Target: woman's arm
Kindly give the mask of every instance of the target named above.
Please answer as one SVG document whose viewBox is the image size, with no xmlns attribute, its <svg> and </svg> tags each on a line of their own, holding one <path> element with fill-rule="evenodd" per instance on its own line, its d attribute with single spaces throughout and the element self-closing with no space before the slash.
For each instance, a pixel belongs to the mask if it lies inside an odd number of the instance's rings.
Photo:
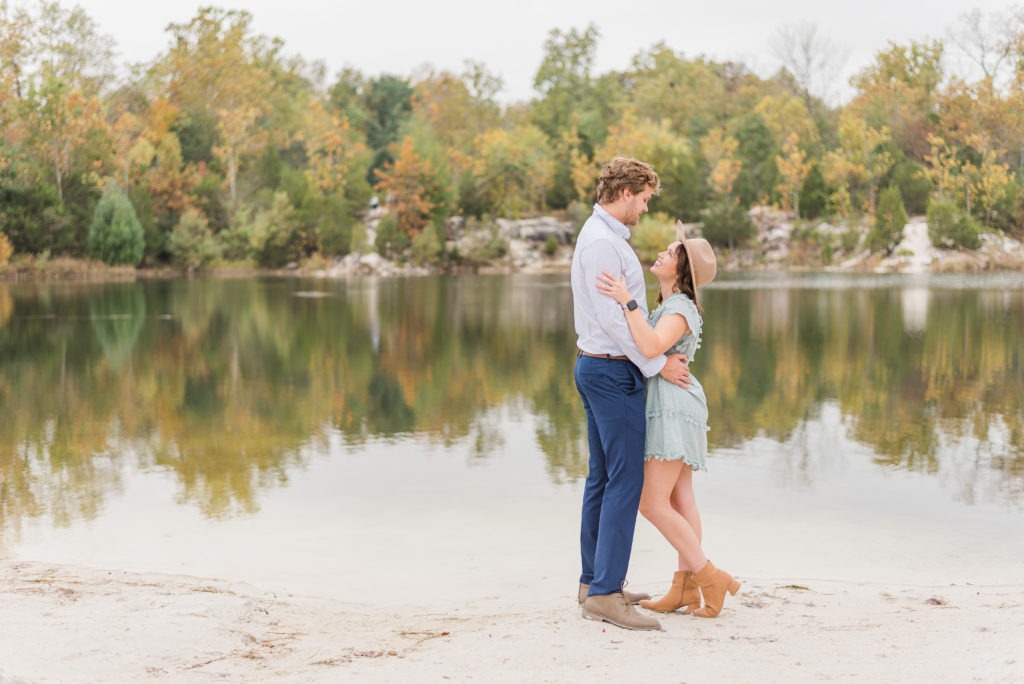
<svg viewBox="0 0 1024 684">
<path fill-rule="evenodd" d="M 624 313 L 632 336 L 642 354 L 648 358 L 652 358 L 666 352 L 680 337 L 690 332 L 689 325 L 682 315 L 674 314 L 662 317 L 653 329 L 649 324 L 640 308 L 624 311 Z M 622 307 L 633 298 L 626 287 L 624 277 L 617 279 L 605 272 L 598 279 L 597 288 L 599 292 L 615 299 Z"/>
</svg>

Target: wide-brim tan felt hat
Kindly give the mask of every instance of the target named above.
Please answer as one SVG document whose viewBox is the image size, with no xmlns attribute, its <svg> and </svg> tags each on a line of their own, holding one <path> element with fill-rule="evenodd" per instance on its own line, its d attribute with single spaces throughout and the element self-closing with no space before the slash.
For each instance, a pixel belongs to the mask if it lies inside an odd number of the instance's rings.
<svg viewBox="0 0 1024 684">
<path fill-rule="evenodd" d="M 717 272 L 717 260 L 713 248 L 707 240 L 702 238 L 687 239 L 681 222 L 677 222 L 677 236 L 681 242 L 682 248 L 686 250 L 693 280 L 695 287 L 695 296 L 698 288 L 713 281 Z"/>
</svg>

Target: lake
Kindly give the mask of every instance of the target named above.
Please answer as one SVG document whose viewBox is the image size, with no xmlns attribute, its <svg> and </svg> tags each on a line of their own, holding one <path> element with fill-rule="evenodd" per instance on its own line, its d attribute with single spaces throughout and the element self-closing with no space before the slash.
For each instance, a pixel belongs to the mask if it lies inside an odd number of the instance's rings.
<svg viewBox="0 0 1024 684">
<path fill-rule="evenodd" d="M 286 592 L 397 604 L 440 595 L 465 598 L 574 596 L 578 571 L 578 518 L 587 458 L 583 412 L 572 379 L 575 342 L 568 274 L 346 280 L 246 279 L 157 280 L 128 283 L 0 283 L 0 558 L 235 579 Z M 701 293 L 706 312 L 704 342 L 691 367 L 706 388 L 711 419 L 709 472 L 695 478 L 708 556 L 740 577 L 929 583 L 1019 583 L 1024 555 L 1024 274 L 878 275 L 726 273 Z M 640 519 L 630 573 L 633 587 L 662 586 L 672 574 L 674 557 L 652 526 Z"/>
</svg>

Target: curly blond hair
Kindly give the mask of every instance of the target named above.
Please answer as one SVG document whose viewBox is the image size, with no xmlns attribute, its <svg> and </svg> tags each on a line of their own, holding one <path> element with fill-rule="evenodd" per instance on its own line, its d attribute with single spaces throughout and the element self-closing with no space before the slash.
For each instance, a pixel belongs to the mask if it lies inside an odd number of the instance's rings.
<svg viewBox="0 0 1024 684">
<path fill-rule="evenodd" d="M 601 204 L 612 203 L 619 199 L 623 191 L 627 189 L 637 195 L 649 187 L 653 189 L 653 195 L 659 195 L 661 187 L 659 176 L 650 164 L 633 158 L 619 156 L 614 158 L 602 168 L 599 177 L 597 189 L 597 202 Z"/>
</svg>

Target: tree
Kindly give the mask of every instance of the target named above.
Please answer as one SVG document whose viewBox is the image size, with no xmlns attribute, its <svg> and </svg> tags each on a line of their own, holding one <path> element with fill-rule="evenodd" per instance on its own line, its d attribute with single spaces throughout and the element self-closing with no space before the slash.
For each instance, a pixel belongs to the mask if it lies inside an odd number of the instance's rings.
<svg viewBox="0 0 1024 684">
<path fill-rule="evenodd" d="M 904 228 L 907 222 L 907 215 L 899 189 L 894 186 L 888 186 L 881 194 L 872 229 L 869 233 L 867 240 L 869 248 L 873 251 L 884 250 L 888 255 L 902 239 Z"/>
<path fill-rule="evenodd" d="M 720 128 L 714 128 L 700 142 L 703 155 L 709 167 L 708 182 L 713 195 L 713 200 L 703 215 L 705 237 L 712 242 L 726 245 L 731 249 L 734 245 L 742 242 L 749 238 L 753 231 L 751 222 L 733 194 L 733 187 L 742 167 L 741 161 L 735 156 L 739 143 Z"/>
<path fill-rule="evenodd" d="M 892 154 L 885 148 L 891 137 L 887 127 L 873 129 L 854 111 L 844 110 L 840 117 L 839 131 L 840 139 L 840 148 L 827 153 L 823 161 L 823 172 L 829 185 L 836 188 L 833 198 L 835 209 L 843 217 L 853 212 L 855 200 L 867 213 L 874 214 L 877 185 L 893 164 Z"/>
<path fill-rule="evenodd" d="M 255 105 L 241 105 L 235 108 L 218 110 L 217 128 L 218 136 L 221 142 L 213 147 L 213 155 L 225 164 L 225 180 L 229 193 L 229 208 L 232 214 L 237 207 L 237 179 L 239 166 L 243 157 L 260 151 L 266 142 L 267 137 L 266 132 L 257 129 L 257 119 L 262 115 L 262 107 Z"/>
<path fill-rule="evenodd" d="M 6 0 L 0 0 L 0 87 L 0 105 L 5 101 L 13 101 L 23 97 L 28 88 L 25 79 L 32 77 L 30 61 L 31 60 L 33 21 L 25 10 L 12 11 Z"/>
<path fill-rule="evenodd" d="M 368 182 L 375 183 L 379 178 L 379 171 L 394 161 L 391 149 L 393 144 L 399 140 L 401 128 L 412 112 L 412 99 L 414 90 L 407 80 L 391 75 L 383 75 L 367 84 L 364 100 L 364 107 L 368 115 L 366 123 L 366 135 L 367 143 L 374 154 L 369 171 Z"/>
<path fill-rule="evenodd" d="M 19 140 L 22 136 L 19 112 L 19 103 L 27 89 L 24 82 L 25 78 L 26 63 L 29 59 L 30 41 L 32 22 L 26 12 L 22 11 L 11 12 L 6 0 L 0 0 L 0 174 L 4 173 L 9 167 L 15 155 Z"/>
<path fill-rule="evenodd" d="M 931 152 L 926 159 L 928 164 L 923 173 L 931 182 L 940 196 L 947 200 L 960 201 L 968 217 L 979 213 L 991 221 L 994 208 L 1006 193 L 1011 182 L 1008 165 L 998 162 L 999 150 L 987 149 L 983 137 L 976 135 L 968 136 L 966 148 L 955 148 L 940 136 L 934 135 L 929 138 Z"/>
<path fill-rule="evenodd" d="M 785 24 L 777 29 L 770 41 L 771 52 L 791 74 L 797 87 L 797 93 L 803 100 L 808 112 L 814 112 L 817 107 L 817 99 L 827 102 L 832 100 L 834 93 L 830 90 L 836 82 L 848 56 L 848 49 L 836 47 L 827 37 L 820 34 L 813 23 Z"/>
<path fill-rule="evenodd" d="M 169 236 L 168 247 L 173 262 L 190 270 L 209 267 L 217 262 L 221 257 L 222 249 L 215 239 L 205 216 L 196 209 L 187 209 Z"/>
<path fill-rule="evenodd" d="M 470 170 L 473 180 L 473 192 L 479 204 L 489 212 L 499 216 L 519 216 L 523 211 L 538 210 L 543 206 L 545 194 L 552 184 L 554 167 L 547 139 L 539 128 L 527 124 L 510 130 L 493 129 L 477 137 L 474 143 L 473 161 Z"/>
<path fill-rule="evenodd" d="M 467 72 L 459 76 L 446 72 L 430 73 L 415 84 L 412 102 L 412 115 L 422 120 L 442 143 L 453 150 L 467 151 L 475 137 L 500 124 L 500 110 L 494 99 L 495 88 L 500 88 L 501 79 L 487 73 L 483 65 L 470 63 Z"/>
<path fill-rule="evenodd" d="M 738 143 L 733 137 L 726 135 L 721 128 L 711 129 L 700 141 L 701 149 L 709 168 L 708 183 L 713 193 L 717 196 L 727 196 L 732 194 L 734 184 L 742 167 L 741 162 L 735 157 L 738 147 Z"/>
<path fill-rule="evenodd" d="M 180 109 L 179 136 L 184 150 L 186 137 L 198 141 L 192 161 L 219 162 L 228 194 L 229 214 L 238 209 L 238 175 L 246 158 L 260 152 L 268 141 L 268 130 L 261 121 L 269 113 L 275 83 L 268 68 L 275 66 L 279 44 L 251 34 L 252 16 L 247 12 L 203 7 L 189 23 L 168 25 L 174 41 L 171 50 L 155 65 L 154 72 L 165 82 L 167 100 Z"/>
<path fill-rule="evenodd" d="M 78 90 L 71 90 L 61 81 L 51 78 L 46 80 L 40 90 L 32 89 L 24 104 L 26 109 L 25 127 L 28 132 L 26 143 L 32 154 L 41 163 L 36 175 L 48 175 L 52 180 L 57 191 L 58 202 L 64 203 L 65 180 L 70 172 L 84 169 L 89 160 L 85 158 L 86 143 L 94 133 L 103 133 L 105 128 L 101 104 L 96 97 L 88 97 Z"/>
<path fill-rule="evenodd" d="M 570 127 L 575 116 L 585 119 L 585 114 L 595 107 L 593 88 L 592 69 L 597 45 L 600 35 L 596 25 L 590 24 L 583 30 L 571 29 L 564 33 L 557 29 L 551 30 L 544 44 L 544 56 L 534 78 L 534 87 L 542 97 L 533 104 L 533 121 L 551 139 L 555 139 Z M 582 130 L 583 137 L 590 137 L 592 131 Z"/>
<path fill-rule="evenodd" d="M 0 232 L 0 268 L 5 267 L 8 263 L 10 258 L 14 252 L 14 248 L 6 234 Z"/>
<path fill-rule="evenodd" d="M 942 63 L 943 45 L 940 41 L 913 42 L 908 46 L 890 44 L 888 49 L 877 54 L 874 62 L 854 77 L 852 82 L 858 92 L 847 108 L 850 113 L 860 115 L 869 127 L 878 130 L 888 128 L 894 141 L 910 159 L 921 161 L 928 152 L 927 136 L 932 132 L 932 117 L 935 107 L 935 97 L 943 77 Z"/>
<path fill-rule="evenodd" d="M 87 96 L 98 96 L 113 78 L 113 42 L 110 37 L 99 33 L 95 23 L 79 6 L 64 10 L 57 1 L 42 0 L 35 5 L 34 12 L 26 8 L 11 9 L 7 1 L 3 0 L 0 4 L 0 71 L 10 78 L 11 92 L 18 98 L 24 97 L 33 85 L 38 88 L 46 80 L 52 79 L 62 82 L 71 90 L 81 91 Z"/>
<path fill-rule="evenodd" d="M 785 145 L 791 134 L 796 134 L 799 140 L 807 147 L 816 146 L 819 142 L 819 132 L 810 111 L 804 102 L 793 96 L 785 94 L 775 95 L 770 94 L 763 97 L 754 108 L 754 114 L 758 115 L 771 132 L 776 145 L 780 149 Z"/>
<path fill-rule="evenodd" d="M 791 133 L 784 146 L 781 154 L 775 158 L 776 165 L 783 180 L 778 187 L 780 194 L 783 199 L 783 208 L 793 210 L 799 218 L 800 214 L 799 192 L 814 163 L 807 160 L 807 155 L 799 146 L 799 136 L 795 133 Z"/>
<path fill-rule="evenodd" d="M 1012 59 L 1014 47 L 1012 28 L 1014 23 L 1010 12 L 995 11 L 986 18 L 978 8 L 974 8 L 960 15 L 958 25 L 947 30 L 947 37 L 980 72 L 984 78 L 996 82 L 1001 82 L 1002 68 Z"/>
<path fill-rule="evenodd" d="M 113 184 L 108 184 L 95 210 L 92 222 L 89 228 L 87 243 L 88 252 L 93 256 L 109 264 L 138 264 L 142 258 L 144 247 L 144 232 L 131 203 L 120 188 Z"/>
<path fill-rule="evenodd" d="M 329 89 L 327 95 L 327 103 L 332 114 L 342 116 L 350 122 L 353 127 L 365 133 L 365 128 L 369 115 L 365 108 L 363 100 L 367 86 L 367 79 L 361 72 L 352 68 L 345 68 L 337 74 L 335 82 Z"/>
<path fill-rule="evenodd" d="M 785 137 L 777 145 L 776 138 L 760 116 L 755 113 L 746 113 L 730 120 L 728 130 L 738 143 L 737 155 L 742 163 L 741 171 L 734 186 L 734 193 L 744 206 L 769 202 L 777 193 L 777 188 L 780 178 L 775 160 L 780 151 L 780 146 L 785 143 Z"/>
<path fill-rule="evenodd" d="M 34 22 L 33 48 L 31 54 L 36 65 L 39 77 L 43 79 L 52 78 L 58 79 L 72 89 L 78 90 L 89 96 L 99 95 L 114 78 L 113 55 L 113 39 L 109 36 L 99 33 L 97 24 L 80 7 L 64 8 L 56 1 L 44 0 L 37 5 L 39 13 Z"/>
<path fill-rule="evenodd" d="M 726 84 L 713 64 L 702 59 L 686 60 L 663 43 L 658 43 L 633 58 L 630 71 L 623 77 L 629 81 L 629 107 L 634 108 L 639 117 L 659 121 L 668 121 L 677 134 L 695 139 L 705 134 L 710 128 L 722 124 L 725 118 Z"/>
<path fill-rule="evenodd" d="M 443 192 L 437 171 L 432 165 L 429 159 L 424 159 L 415 150 L 412 137 L 408 136 L 403 139 L 397 156 L 393 162 L 381 170 L 377 189 L 386 199 L 387 205 L 397 220 L 397 228 L 405 233 L 411 238 L 419 234 L 430 221 L 434 213 L 441 205 L 439 194 Z"/>
<path fill-rule="evenodd" d="M 626 109 L 619 123 L 610 127 L 607 138 L 595 152 L 594 161 L 587 164 L 579 164 L 573 173 L 582 196 L 593 195 L 601 166 L 615 156 L 634 156 L 648 162 L 655 168 L 662 180 L 663 191 L 655 201 L 657 210 L 668 213 L 677 218 L 696 220 L 703 202 L 701 196 L 701 181 L 694 152 L 686 139 L 675 131 L 669 121 L 640 118 L 634 110 Z"/>
</svg>

